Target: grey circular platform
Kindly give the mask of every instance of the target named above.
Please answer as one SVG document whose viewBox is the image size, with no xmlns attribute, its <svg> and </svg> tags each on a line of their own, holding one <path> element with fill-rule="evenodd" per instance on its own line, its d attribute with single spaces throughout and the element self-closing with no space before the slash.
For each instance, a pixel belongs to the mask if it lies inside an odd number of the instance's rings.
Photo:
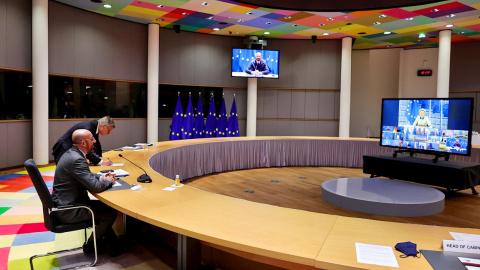
<svg viewBox="0 0 480 270">
<path fill-rule="evenodd" d="M 433 188 L 414 183 L 405 182 L 396 180 L 373 178 L 341 178 L 325 181 L 322 185 L 322 197 L 329 203 L 342 208 L 350 210 L 364 213 L 388 216 L 407 217 L 413 217 L 433 215 L 442 212 L 444 208 L 445 195 L 441 192 Z"/>
</svg>

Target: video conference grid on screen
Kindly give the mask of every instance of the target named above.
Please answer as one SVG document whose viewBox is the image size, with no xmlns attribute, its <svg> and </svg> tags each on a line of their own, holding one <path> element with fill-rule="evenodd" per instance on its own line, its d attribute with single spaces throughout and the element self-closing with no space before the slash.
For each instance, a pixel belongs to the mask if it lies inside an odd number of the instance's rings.
<svg viewBox="0 0 480 270">
<path fill-rule="evenodd" d="M 469 138 L 471 135 L 471 123 L 473 99 L 469 98 L 465 99 L 384 99 L 382 106 L 382 124 L 381 145 L 401 148 L 443 152 L 464 155 L 469 155 L 471 146 Z"/>
<path fill-rule="evenodd" d="M 277 50 L 244 49 L 234 48 L 232 50 L 232 77 L 249 77 L 272 78 L 279 78 L 279 51 Z"/>
</svg>

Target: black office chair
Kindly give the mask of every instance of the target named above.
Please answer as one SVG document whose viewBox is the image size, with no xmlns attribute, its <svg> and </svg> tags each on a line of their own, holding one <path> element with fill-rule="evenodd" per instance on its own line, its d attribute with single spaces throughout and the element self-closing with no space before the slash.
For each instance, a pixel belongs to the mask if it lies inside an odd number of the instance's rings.
<svg viewBox="0 0 480 270">
<path fill-rule="evenodd" d="M 85 235 L 85 244 L 87 240 L 87 228 L 93 227 L 93 233 L 95 257 L 93 262 L 89 264 L 74 266 L 67 268 L 61 268 L 64 269 L 80 268 L 95 265 L 97 261 L 97 250 L 95 234 L 95 227 L 91 224 L 95 224 L 93 211 L 88 206 L 82 205 L 72 205 L 57 207 L 54 206 L 52 197 L 33 159 L 29 159 L 24 164 L 39 196 L 42 202 L 44 218 L 44 226 L 50 231 L 56 233 L 60 233 L 84 229 Z M 77 208 L 84 208 L 89 210 L 93 219 L 77 223 L 61 223 L 56 217 L 55 212 L 72 209 L 76 209 Z M 33 264 L 33 259 L 46 256 L 68 252 L 80 249 L 84 246 L 81 247 L 36 255 L 30 257 L 30 265 L 32 270 L 34 269 Z"/>
</svg>

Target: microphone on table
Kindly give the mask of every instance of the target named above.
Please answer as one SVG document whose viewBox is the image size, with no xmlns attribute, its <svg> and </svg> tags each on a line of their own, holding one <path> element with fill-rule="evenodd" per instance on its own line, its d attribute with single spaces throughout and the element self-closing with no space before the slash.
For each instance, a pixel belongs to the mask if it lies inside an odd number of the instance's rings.
<svg viewBox="0 0 480 270">
<path fill-rule="evenodd" d="M 152 179 L 147 174 L 145 170 L 139 166 L 123 156 L 122 154 L 119 154 L 119 157 L 121 157 L 128 161 L 139 168 L 146 173 L 141 175 L 137 178 L 138 183 L 139 182 L 146 183 L 151 183 L 152 181 Z"/>
</svg>

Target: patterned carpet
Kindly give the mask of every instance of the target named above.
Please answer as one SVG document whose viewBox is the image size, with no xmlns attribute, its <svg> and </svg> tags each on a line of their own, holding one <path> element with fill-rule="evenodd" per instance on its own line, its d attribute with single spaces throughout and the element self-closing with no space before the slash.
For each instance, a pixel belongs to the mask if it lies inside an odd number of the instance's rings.
<svg viewBox="0 0 480 270">
<path fill-rule="evenodd" d="M 44 226 L 41 202 L 26 171 L 0 176 L 0 270 L 9 270 L 30 269 L 29 258 L 33 255 L 82 246 L 84 239 L 84 230 L 59 234 L 50 233 Z M 147 248 L 137 243 L 130 245 L 127 253 L 121 256 L 111 258 L 106 251 L 100 254 L 96 266 L 84 269 L 163 269 L 167 270 L 174 269 L 155 256 L 151 248 Z M 92 258 L 85 255 L 80 251 L 38 258 L 34 260 L 34 269 L 60 269 L 64 266 L 87 261 Z M 39 168 L 47 185 L 51 192 L 53 182 L 53 178 L 55 166 Z M 117 220 L 114 228 L 117 233 L 123 233 L 123 227 L 121 221 Z"/>
</svg>

